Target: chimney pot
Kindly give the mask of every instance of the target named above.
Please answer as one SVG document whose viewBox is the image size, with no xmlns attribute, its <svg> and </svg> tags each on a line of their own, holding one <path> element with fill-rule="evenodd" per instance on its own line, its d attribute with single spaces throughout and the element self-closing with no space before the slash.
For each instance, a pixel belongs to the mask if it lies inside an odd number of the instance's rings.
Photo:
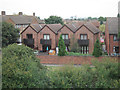
<svg viewBox="0 0 120 90">
<path fill-rule="evenodd" d="M 33 13 L 33 16 L 35 16 L 35 13 Z"/>
<path fill-rule="evenodd" d="M 6 15 L 6 12 L 5 11 L 1 11 L 1 15 Z"/>
<path fill-rule="evenodd" d="M 21 12 L 19 12 L 19 15 L 23 15 L 23 13 Z"/>
</svg>

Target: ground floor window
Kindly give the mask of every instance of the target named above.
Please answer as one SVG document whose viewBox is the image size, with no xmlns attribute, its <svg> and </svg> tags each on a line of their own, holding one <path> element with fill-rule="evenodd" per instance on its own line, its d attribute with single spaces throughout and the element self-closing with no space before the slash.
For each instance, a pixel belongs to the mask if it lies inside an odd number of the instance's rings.
<svg viewBox="0 0 120 90">
<path fill-rule="evenodd" d="M 113 49 L 114 54 L 115 53 L 119 53 L 119 46 L 114 46 Z"/>
<path fill-rule="evenodd" d="M 88 54 L 89 53 L 89 49 L 88 46 L 80 46 L 81 50 L 81 53 L 84 54 Z"/>
</svg>

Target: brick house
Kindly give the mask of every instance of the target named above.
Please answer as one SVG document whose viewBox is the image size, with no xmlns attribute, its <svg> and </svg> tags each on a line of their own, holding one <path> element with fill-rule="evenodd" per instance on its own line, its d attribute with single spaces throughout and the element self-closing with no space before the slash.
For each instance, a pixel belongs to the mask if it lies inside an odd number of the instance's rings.
<svg viewBox="0 0 120 90">
<path fill-rule="evenodd" d="M 41 27 L 37 28 L 32 28 L 35 26 L 31 25 L 30 25 L 26 28 L 25 29 L 21 34 L 22 34 L 22 39 L 24 40 L 26 38 L 27 34 L 33 34 L 34 42 L 34 48 L 36 48 L 40 51 L 44 51 L 45 52 L 48 46 L 48 50 L 53 49 L 55 49 L 58 45 L 59 38 L 62 33 L 62 36 L 64 40 L 66 46 L 69 50 L 70 42 L 71 39 L 74 35 L 77 42 L 81 48 L 81 51 L 79 52 L 86 54 L 86 53 L 90 53 L 90 54 L 92 53 L 94 48 L 94 44 L 97 38 L 100 39 L 100 35 L 99 31 L 100 32 L 98 28 L 93 24 L 89 22 L 87 23 L 83 23 L 79 24 L 78 23 L 70 24 L 66 24 L 62 26 L 61 24 L 45 24 L 47 25 L 43 24 L 44 25 L 40 24 L 39 26 Z M 24 43 L 25 45 L 25 42 Z"/>
<path fill-rule="evenodd" d="M 21 32 L 21 34 L 22 42 L 26 45 L 32 48 L 37 49 L 38 49 L 38 32 L 46 25 L 44 24 L 32 24 L 28 26 Z"/>
<path fill-rule="evenodd" d="M 94 44 L 98 38 L 99 40 L 100 38 L 100 32 L 99 34 L 100 30 L 98 28 L 91 23 L 89 22 L 86 23 L 82 25 L 77 29 L 76 29 L 75 33 L 75 37 L 78 41 L 78 43 L 81 49 L 81 53 L 85 53 L 84 54 L 88 53 L 92 54 L 94 48 Z"/>
<path fill-rule="evenodd" d="M 21 12 L 18 13 L 18 15 L 6 15 L 6 12 L 5 11 L 1 11 L 1 13 L 0 17 L 2 17 L 2 22 L 5 22 L 12 23 L 15 27 L 20 29 L 20 32 L 26 28 L 29 24 L 43 24 L 44 22 L 36 17 L 34 12 L 33 15 L 34 16 L 23 15 L 23 13 Z"/>
<path fill-rule="evenodd" d="M 116 54 L 120 53 L 120 40 L 118 38 L 118 18 L 116 17 L 110 17 L 108 18 L 107 19 L 106 23 L 105 36 L 105 40 L 107 53 L 110 55 Z"/>
<path fill-rule="evenodd" d="M 18 15 L 6 15 L 6 12 L 5 11 L 1 11 L 1 13 L 0 17 L 2 17 L 2 22 L 6 22 L 11 23 L 16 27 L 14 28 L 19 28 L 20 30 L 20 34 L 28 25 L 33 24 L 43 24 L 44 22 L 36 17 L 34 12 L 33 15 L 34 16 L 23 15 L 23 13 L 21 12 L 18 13 Z M 18 42 L 21 42 L 21 35 L 20 38 L 19 37 Z"/>
<path fill-rule="evenodd" d="M 64 42 L 68 50 L 70 49 L 68 48 L 70 45 L 70 40 L 72 37 L 74 33 L 73 28 L 72 30 L 70 26 L 71 26 L 73 25 L 68 26 L 70 25 L 63 25 L 61 29 L 56 33 L 58 33 L 57 40 L 57 46 L 58 44 L 59 38 L 62 33 L 62 37 L 64 40 Z"/>
<path fill-rule="evenodd" d="M 48 47 L 49 51 L 51 49 L 55 49 L 57 45 L 57 31 L 63 26 L 60 24 L 48 24 L 44 26 L 38 33 L 38 50 L 43 51 L 45 52 L 47 47 Z"/>
</svg>

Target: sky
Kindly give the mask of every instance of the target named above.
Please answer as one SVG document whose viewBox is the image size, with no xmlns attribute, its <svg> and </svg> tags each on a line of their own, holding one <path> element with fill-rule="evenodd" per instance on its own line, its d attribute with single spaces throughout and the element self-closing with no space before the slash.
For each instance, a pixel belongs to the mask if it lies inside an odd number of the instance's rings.
<svg viewBox="0 0 120 90">
<path fill-rule="evenodd" d="M 118 12 L 118 3 L 120 0 L 0 0 L 0 11 L 6 11 L 6 13 L 7 15 L 18 14 L 18 12 L 23 12 L 23 14 L 29 15 L 33 15 L 33 12 L 35 12 L 35 15 L 40 17 L 42 19 L 47 18 L 52 15 L 61 16 L 59 17 L 65 18 L 63 19 L 70 18 L 72 16 L 76 16 L 78 18 L 93 17 L 97 17 L 101 16 L 106 17 L 116 17 Z"/>
</svg>

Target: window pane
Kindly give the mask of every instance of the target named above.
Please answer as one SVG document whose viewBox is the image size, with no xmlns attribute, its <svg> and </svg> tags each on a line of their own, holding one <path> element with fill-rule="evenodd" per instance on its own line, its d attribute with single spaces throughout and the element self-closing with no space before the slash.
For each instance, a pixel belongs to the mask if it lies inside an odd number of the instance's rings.
<svg viewBox="0 0 120 90">
<path fill-rule="evenodd" d="M 48 34 L 47 37 L 48 41 L 50 38 Z"/>
<path fill-rule="evenodd" d="M 66 39 L 68 39 L 68 35 L 66 35 Z"/>
<path fill-rule="evenodd" d="M 80 38 L 81 38 L 82 41 L 83 39 L 83 35 L 82 34 Z"/>
<path fill-rule="evenodd" d="M 30 39 L 32 38 L 32 34 L 27 34 L 27 38 Z"/>
<path fill-rule="evenodd" d="M 114 41 L 117 40 L 117 36 L 115 34 L 113 37 Z"/>
<path fill-rule="evenodd" d="M 64 39 L 64 35 L 62 35 L 63 40 Z"/>
<path fill-rule="evenodd" d="M 87 35 L 84 35 L 84 39 L 87 40 Z"/>
<path fill-rule="evenodd" d="M 44 35 L 44 39 L 46 39 L 46 35 Z"/>
</svg>

